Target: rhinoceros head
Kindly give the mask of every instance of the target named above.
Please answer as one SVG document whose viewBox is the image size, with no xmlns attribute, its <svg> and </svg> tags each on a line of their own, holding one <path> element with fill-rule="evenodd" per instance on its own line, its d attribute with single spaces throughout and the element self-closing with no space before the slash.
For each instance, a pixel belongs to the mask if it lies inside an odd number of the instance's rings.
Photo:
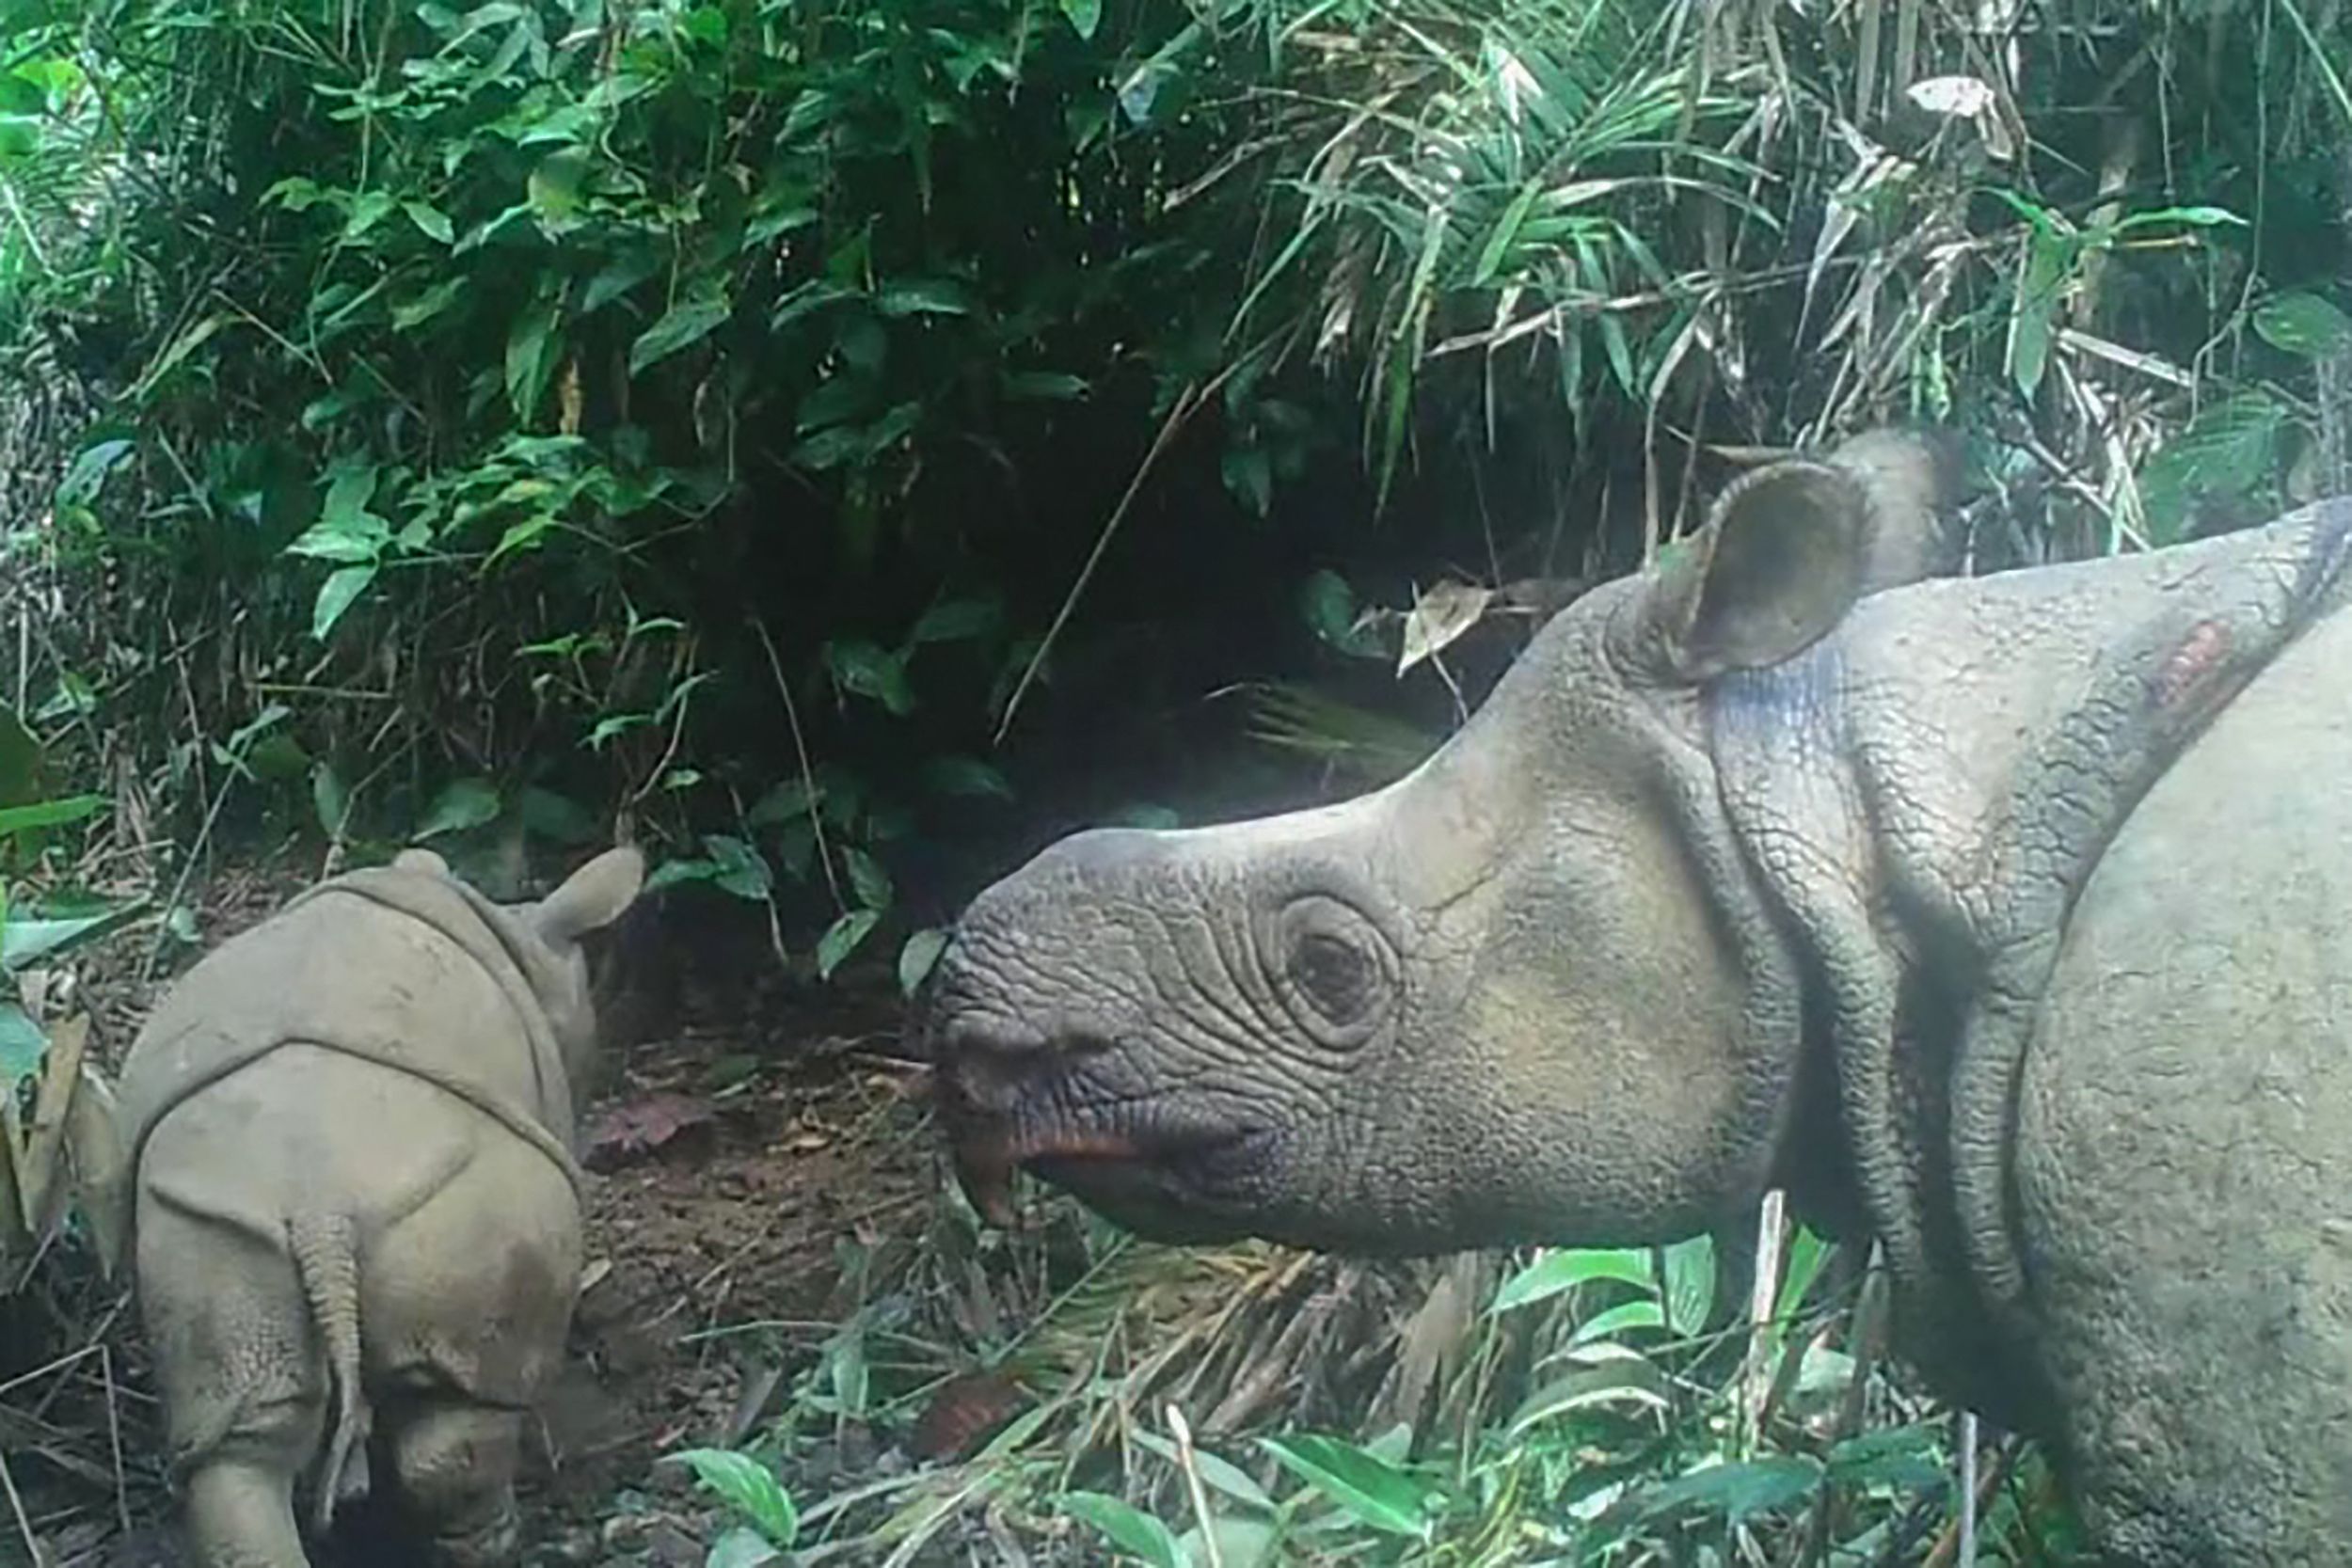
<svg viewBox="0 0 2352 1568">
<path fill-rule="evenodd" d="M 1706 526 L 1649 574 L 1603 585 L 1554 616 L 1465 727 L 1405 779 L 1340 804 L 1193 831 L 1088 831 L 1054 845 L 973 902 L 928 983 L 919 1022 L 964 1185 L 983 1212 L 1002 1216 L 1010 1171 L 1023 1166 L 1147 1237 L 1196 1242 L 1243 1235 L 1362 1252 L 1426 1252 L 1546 1238 L 1628 1242 L 1683 1234 L 1759 1190 L 1772 1169 L 1794 1092 L 1800 981 L 1716 798 L 1698 693 L 1719 674 L 1783 663 L 1813 648 L 1864 594 L 1948 567 L 1954 555 L 1942 518 L 1949 453 L 1940 441 L 1875 431 L 1827 455 L 1759 467 L 1725 491 Z"/>
</svg>

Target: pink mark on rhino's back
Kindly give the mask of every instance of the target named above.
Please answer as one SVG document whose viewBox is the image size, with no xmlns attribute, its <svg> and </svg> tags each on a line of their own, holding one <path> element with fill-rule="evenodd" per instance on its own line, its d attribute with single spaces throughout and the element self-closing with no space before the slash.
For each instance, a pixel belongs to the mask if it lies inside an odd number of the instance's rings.
<svg viewBox="0 0 2352 1568">
<path fill-rule="evenodd" d="M 2208 682 L 2226 663 L 2233 641 L 2227 626 L 2210 619 L 2196 625 L 2160 668 L 2155 678 L 2155 694 L 2160 706 L 2169 709 L 2180 705 L 2183 702 L 2208 695 Z"/>
</svg>

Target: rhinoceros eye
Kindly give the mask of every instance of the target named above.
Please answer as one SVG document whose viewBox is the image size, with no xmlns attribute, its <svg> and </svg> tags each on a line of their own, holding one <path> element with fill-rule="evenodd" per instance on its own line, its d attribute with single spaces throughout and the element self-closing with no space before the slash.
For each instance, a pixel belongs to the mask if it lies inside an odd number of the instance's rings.
<svg viewBox="0 0 2352 1568">
<path fill-rule="evenodd" d="M 1292 980 L 1316 1004 L 1318 1010 L 1334 1022 L 1352 1022 L 1366 1010 L 1374 977 L 1370 959 L 1355 943 L 1329 932 L 1311 931 L 1299 937 L 1293 949 L 1289 966 Z"/>
<path fill-rule="evenodd" d="M 1341 900 L 1311 894 L 1283 906 L 1275 923 L 1273 950 L 1268 955 L 1279 990 L 1295 1021 L 1321 1044 L 1335 1049 L 1352 1048 L 1367 1038 L 1385 1018 L 1394 985 L 1395 963 L 1389 943 L 1363 914 Z"/>
</svg>

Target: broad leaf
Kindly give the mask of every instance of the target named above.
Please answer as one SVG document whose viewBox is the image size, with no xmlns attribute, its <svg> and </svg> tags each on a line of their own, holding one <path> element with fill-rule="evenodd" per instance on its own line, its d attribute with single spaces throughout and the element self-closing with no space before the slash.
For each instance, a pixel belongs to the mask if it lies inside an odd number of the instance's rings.
<svg viewBox="0 0 2352 1568">
<path fill-rule="evenodd" d="M 782 1554 L 756 1531 L 747 1527 L 736 1527 L 728 1529 L 711 1544 L 705 1557 L 703 1568 L 760 1568 L 784 1560 Z"/>
<path fill-rule="evenodd" d="M 1564 1249 L 1550 1252 L 1503 1283 L 1489 1310 L 1497 1313 L 1540 1301 L 1592 1280 L 1612 1279 L 1654 1291 L 1655 1278 L 1649 1256 L 1645 1249 Z"/>
<path fill-rule="evenodd" d="M 1382 1531 L 1428 1541 L 1433 1526 L 1428 1510 L 1430 1487 L 1397 1467 L 1354 1445 L 1325 1436 L 1304 1433 L 1259 1441 L 1285 1467 L 1333 1500 L 1358 1520 Z"/>
<path fill-rule="evenodd" d="M 732 305 L 723 295 L 697 294 L 679 301 L 632 342 L 628 357 L 628 372 L 633 376 L 700 341 L 730 317 Z"/>
<path fill-rule="evenodd" d="M 901 657 L 883 652 L 878 645 L 864 639 L 827 642 L 824 649 L 825 660 L 835 680 L 847 690 L 877 702 L 893 715 L 902 717 L 912 712 L 915 705 Z"/>
<path fill-rule="evenodd" d="M 843 862 L 857 899 L 864 908 L 879 912 L 888 911 L 893 901 L 894 889 L 887 871 L 868 853 L 853 845 L 842 849 Z"/>
<path fill-rule="evenodd" d="M 337 623 L 373 582 L 379 569 L 372 562 L 341 567 L 329 574 L 320 587 L 314 605 L 311 636 L 316 641 L 326 641 Z"/>
<path fill-rule="evenodd" d="M 428 809 L 413 835 L 418 840 L 470 830 L 495 819 L 502 805 L 498 790 L 487 779 L 472 778 L 453 781 L 443 788 Z"/>
<path fill-rule="evenodd" d="M 106 797 L 92 794 L 0 808 L 0 838 L 84 819 L 94 815 L 107 804 Z"/>
<path fill-rule="evenodd" d="M 820 977 L 829 979 L 833 974 L 858 947 L 880 921 L 882 912 L 872 909 L 858 909 L 843 914 L 820 936 L 815 955 Z"/>
<path fill-rule="evenodd" d="M 793 1545 L 798 1534 L 798 1511 L 773 1470 L 750 1455 L 731 1449 L 695 1449 L 669 1456 L 672 1462 L 688 1465 L 705 1487 L 720 1496 L 751 1524 L 768 1543 L 781 1549 Z"/>
<path fill-rule="evenodd" d="M 924 765 L 923 771 L 927 785 L 940 794 L 957 797 L 990 797 L 1009 800 L 1013 799 L 1013 791 L 1000 770 L 979 759 L 960 755 L 935 757 Z"/>
<path fill-rule="evenodd" d="M 11 912 L 0 931 L 0 966 L 12 973 L 93 942 L 139 915 L 146 906 L 141 902 L 92 914 L 55 918 L 21 918 Z"/>
<path fill-rule="evenodd" d="M 2252 324 L 2259 336 L 2282 352 L 2309 358 L 2325 357 L 2352 343 L 2352 318 L 2324 296 L 2310 293 L 2295 293 L 2275 297 L 2255 311 Z"/>
<path fill-rule="evenodd" d="M 928 928 L 913 933 L 902 946 L 898 962 L 898 979 L 903 996 L 912 998 L 931 971 L 949 942 L 949 933 L 944 929 Z"/>
<path fill-rule="evenodd" d="M 1073 1492 L 1063 1495 L 1057 1503 L 1061 1511 L 1094 1527 L 1120 1549 L 1156 1568 L 1194 1568 L 1172 1532 L 1162 1521 L 1116 1497 L 1090 1492 Z"/>
<path fill-rule="evenodd" d="M 48 1045 L 46 1035 L 23 1007 L 11 1001 L 0 1001 L 0 1095 L 13 1095 L 19 1085 L 40 1073 Z M 0 1144 L 0 1161 L 8 1157 L 5 1144 Z"/>
<path fill-rule="evenodd" d="M 1649 1519 L 1681 1513 L 1719 1517 L 1735 1526 L 1752 1515 L 1793 1504 L 1810 1497 L 1820 1481 L 1824 1470 L 1817 1461 L 1802 1456 L 1774 1456 L 1748 1461 L 1712 1465 L 1692 1471 L 1645 1495 L 1639 1511 Z"/>
</svg>

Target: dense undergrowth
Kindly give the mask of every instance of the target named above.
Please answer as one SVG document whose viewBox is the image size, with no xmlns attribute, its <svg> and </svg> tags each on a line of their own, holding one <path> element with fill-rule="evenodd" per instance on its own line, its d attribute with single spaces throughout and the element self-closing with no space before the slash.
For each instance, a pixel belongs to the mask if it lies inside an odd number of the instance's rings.
<svg viewBox="0 0 2352 1568">
<path fill-rule="evenodd" d="M 501 888 L 624 828 L 662 847 L 661 880 L 765 908 L 779 959 L 810 984 L 862 964 L 917 975 L 961 897 L 1026 847 L 1074 822 L 1230 814 L 1391 777 L 1445 733 L 1548 607 L 1670 541 L 1741 461 L 1889 418 L 1950 421 L 1971 435 L 1975 570 L 2240 527 L 2343 483 L 2351 61 L 2335 0 L 1851 0 L 1846 4 L 1392 0 L 49 0 L 11 7 L 0 52 L 0 478 L 7 692 L 26 726 L 0 809 L 88 790 L 108 807 L 15 855 L 8 964 L 33 1002 L 0 1043 L 13 1162 L 79 1079 L 45 1043 L 72 1003 L 17 927 L 148 899 L 129 939 L 162 964 L 194 939 L 189 893 L 215 857 L 295 843 L 323 868 L 423 837 Z M 1772 1227 L 1718 1242 L 1767 1278 L 1758 1305 L 1711 1295 L 1696 1253 L 1363 1266 L 1258 1249 L 1171 1256 L 1062 1214 L 1045 1240 L 989 1241 L 945 1197 L 925 1276 L 879 1280 L 761 1452 L 787 1460 L 844 1420 L 903 1421 L 940 1376 L 1004 1364 L 1044 1400 L 977 1459 L 803 1506 L 790 1531 L 903 1560 L 951 1521 L 1083 1519 L 1146 1561 L 1343 1560 L 1951 1561 L 1965 1474 L 1981 1481 L 1977 1560 L 2057 1560 L 2036 1460 L 1987 1433 L 1980 1455 L 1877 1363 L 1862 1265 Z M 54 1200 L 15 1230 L 56 1236 Z"/>
</svg>

